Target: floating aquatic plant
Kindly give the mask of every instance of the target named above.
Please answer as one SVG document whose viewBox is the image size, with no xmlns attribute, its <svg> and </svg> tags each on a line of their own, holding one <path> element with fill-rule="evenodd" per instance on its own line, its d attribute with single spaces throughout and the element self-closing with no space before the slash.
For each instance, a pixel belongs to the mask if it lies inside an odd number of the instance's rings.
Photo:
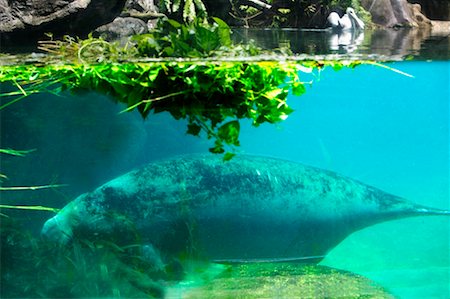
<svg viewBox="0 0 450 299">
<path fill-rule="evenodd" d="M 37 92 L 47 92 L 58 93 L 67 89 L 73 92 L 91 90 L 108 95 L 116 101 L 123 103 L 128 107 L 124 111 L 136 109 L 145 119 L 151 113 L 168 112 L 176 119 L 188 119 L 187 134 L 198 136 L 202 132 L 206 134 L 207 138 L 214 139 L 214 146 L 209 150 L 214 153 L 225 153 L 225 146 L 239 146 L 239 119 L 250 119 L 255 127 L 265 123 L 276 123 L 285 119 L 293 111 L 286 102 L 289 91 L 298 96 L 305 92 L 305 87 L 299 76 L 301 70 L 321 67 L 325 64 L 313 61 L 305 62 L 217 62 L 212 61 L 202 62 L 165 62 L 112 63 L 104 64 L 71 64 L 38 66 L 34 65 L 6 66 L 0 68 L 0 82 L 13 81 L 21 88 L 16 92 L 8 93 L 9 96 L 24 97 Z M 0 108 L 6 107 L 18 99 L 13 97 Z"/>
<path fill-rule="evenodd" d="M 275 123 L 285 120 L 292 111 L 287 102 L 289 92 L 300 97 L 305 91 L 305 82 L 299 77 L 302 72 L 309 72 L 329 65 L 336 70 L 346 67 L 354 67 L 362 63 L 375 64 L 375 62 L 297 60 L 282 54 L 290 51 L 268 52 L 252 45 L 232 45 L 228 24 L 214 17 L 209 24 L 197 19 L 189 24 L 182 24 L 172 20 L 164 20 L 152 33 L 138 36 L 124 46 L 93 37 L 83 40 L 67 37 L 60 41 L 51 40 L 41 43 L 41 48 L 53 54 L 40 59 L 38 63 L 0 66 L 0 82 L 9 82 L 18 87 L 16 91 L 0 94 L 0 98 L 8 96 L 8 100 L 0 105 L 0 110 L 32 94 L 47 92 L 59 94 L 66 89 L 75 93 L 89 90 L 110 96 L 113 100 L 127 105 L 124 111 L 138 110 L 144 119 L 152 113 L 168 112 L 176 119 L 188 120 L 187 133 L 196 136 L 203 134 L 215 142 L 209 152 L 223 154 L 225 160 L 231 159 L 235 147 L 239 146 L 240 120 L 249 119 L 255 127 L 265 123 Z"/>
</svg>

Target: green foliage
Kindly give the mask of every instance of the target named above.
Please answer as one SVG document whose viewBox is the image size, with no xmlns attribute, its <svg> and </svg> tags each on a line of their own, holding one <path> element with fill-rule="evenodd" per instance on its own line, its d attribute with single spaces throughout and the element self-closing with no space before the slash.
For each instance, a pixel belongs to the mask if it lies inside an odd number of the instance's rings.
<svg viewBox="0 0 450 299">
<path fill-rule="evenodd" d="M 201 62 L 193 63 L 159 62 L 157 63 L 141 63 L 81 65 L 53 65 L 42 67 L 30 66 L 26 68 L 17 66 L 3 67 L 0 72 L 0 81 L 4 81 L 8 78 L 18 79 L 19 71 L 22 85 L 27 83 L 27 76 L 38 77 L 44 81 L 53 80 L 57 90 L 69 89 L 75 92 L 86 90 L 93 90 L 110 96 L 114 99 L 128 106 L 128 111 L 136 108 L 145 119 L 150 113 L 168 112 L 176 119 L 188 119 L 187 133 L 198 136 L 202 132 L 210 139 L 214 139 L 214 146 L 210 151 L 216 153 L 225 153 L 225 146 L 239 146 L 239 119 L 251 119 L 255 127 L 263 123 L 275 123 L 285 119 L 293 111 L 286 102 L 290 87 L 294 85 L 296 94 L 301 94 L 305 90 L 299 87 L 302 83 L 298 77 L 296 63 L 258 62 L 253 63 L 235 62 Z"/>
<path fill-rule="evenodd" d="M 212 55 L 216 51 L 227 48 L 231 46 L 230 27 L 224 22 L 217 18 L 212 18 L 212 23 L 206 23 L 199 19 L 187 24 L 182 24 L 174 20 L 167 20 L 160 22 L 158 26 L 152 33 L 136 36 L 137 48 L 141 56 L 160 57 L 207 57 Z"/>
<path fill-rule="evenodd" d="M 106 63 L 120 60 L 121 59 L 133 57 L 137 55 L 137 49 L 132 45 L 128 44 L 123 47 L 118 46 L 117 44 L 106 41 L 100 38 L 94 38 L 90 34 L 87 39 L 74 38 L 70 36 L 65 36 L 60 40 L 54 40 L 51 34 L 48 34 L 50 40 L 42 41 L 39 42 L 39 49 L 55 55 L 56 57 L 65 62 L 71 62 L 75 63 L 84 62 Z"/>
<path fill-rule="evenodd" d="M 194 20 L 206 17 L 207 11 L 205 6 L 202 0 L 161 0 L 161 8 L 163 12 L 167 14 L 172 18 L 177 18 L 187 23 L 193 22 Z"/>
</svg>

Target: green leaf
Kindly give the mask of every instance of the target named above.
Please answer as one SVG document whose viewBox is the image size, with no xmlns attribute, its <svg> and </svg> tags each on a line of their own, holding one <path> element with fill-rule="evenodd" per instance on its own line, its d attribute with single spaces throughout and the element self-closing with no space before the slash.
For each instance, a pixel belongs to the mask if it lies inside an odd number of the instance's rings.
<svg viewBox="0 0 450 299">
<path fill-rule="evenodd" d="M 172 8 L 172 5 L 171 0 L 163 0 L 163 3 L 166 10 L 170 13 L 172 13 L 171 6 Z"/>
<path fill-rule="evenodd" d="M 294 82 L 293 84 L 292 82 L 292 91 L 295 96 L 300 96 L 306 92 L 306 89 L 303 83 L 298 82 Z"/>
<path fill-rule="evenodd" d="M 195 37 L 196 43 L 203 51 L 203 52 L 207 54 L 212 51 L 217 49 L 218 48 L 220 44 L 219 37 L 215 32 L 209 30 L 209 29 L 202 27 L 198 27 L 197 30 Z"/>
<path fill-rule="evenodd" d="M 193 0 L 185 0 L 185 2 L 183 12 L 183 19 L 187 22 L 192 22 L 196 16 L 195 6 L 193 2 Z"/>
<path fill-rule="evenodd" d="M 284 91 L 282 88 L 277 88 L 272 90 L 271 90 L 265 93 L 264 95 L 269 99 L 274 99 L 280 96 Z"/>
<path fill-rule="evenodd" d="M 56 213 L 60 211 L 60 209 L 50 207 L 40 206 L 30 206 L 12 205 L 0 205 L 0 209 L 16 209 L 29 210 L 46 211 L 50 211 Z"/>
<path fill-rule="evenodd" d="M 216 145 L 214 147 L 210 148 L 209 149 L 210 152 L 214 154 L 221 154 L 225 152 L 224 147 L 223 149 L 223 145 L 220 144 L 220 145 L 216 143 Z"/>
<path fill-rule="evenodd" d="M 172 26 L 177 29 L 181 27 L 182 25 L 178 22 L 172 19 L 167 19 L 166 22 Z"/>
<path fill-rule="evenodd" d="M 199 125 L 192 123 L 190 124 L 188 124 L 187 134 L 193 135 L 194 136 L 198 136 L 201 130 L 201 127 Z"/>
<path fill-rule="evenodd" d="M 231 44 L 231 30 L 229 26 L 222 20 L 220 18 L 214 17 L 212 18 L 218 26 L 217 31 L 220 41 L 221 45 L 229 47 Z"/>
<path fill-rule="evenodd" d="M 177 12 L 179 9 L 181 5 L 181 0 L 173 0 L 172 8 L 172 12 Z"/>
<path fill-rule="evenodd" d="M 22 150 L 4 149 L 0 149 L 0 154 L 5 154 L 17 156 L 21 156 L 21 157 L 25 156 L 30 153 L 35 151 L 35 149 L 29 150 Z"/>
<path fill-rule="evenodd" d="M 218 137 L 226 143 L 229 144 L 239 146 L 239 140 L 240 126 L 239 121 L 235 120 L 226 123 L 219 127 L 218 132 Z"/>
<path fill-rule="evenodd" d="M 201 1 L 203 0 L 194 0 L 195 5 L 200 12 L 204 13 L 206 12 L 206 8 L 203 2 Z"/>
<path fill-rule="evenodd" d="M 232 159 L 236 154 L 235 153 L 227 152 L 226 152 L 223 157 L 223 161 L 228 161 Z"/>
</svg>

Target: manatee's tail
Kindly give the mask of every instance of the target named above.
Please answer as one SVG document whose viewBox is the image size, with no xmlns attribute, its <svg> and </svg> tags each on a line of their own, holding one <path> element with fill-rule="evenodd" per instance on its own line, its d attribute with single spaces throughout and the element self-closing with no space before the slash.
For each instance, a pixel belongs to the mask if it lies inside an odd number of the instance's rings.
<svg viewBox="0 0 450 299">
<path fill-rule="evenodd" d="M 404 218 L 408 217 L 429 216 L 450 216 L 450 210 L 446 210 L 440 209 L 419 205 L 406 201 L 402 202 L 398 202 L 398 204 L 391 208 L 391 210 L 383 217 L 376 222 L 379 222 L 389 220 Z"/>
<path fill-rule="evenodd" d="M 439 209 L 423 206 L 416 206 L 414 210 L 414 211 L 413 215 L 422 216 L 450 216 L 450 210 L 445 210 Z"/>
</svg>

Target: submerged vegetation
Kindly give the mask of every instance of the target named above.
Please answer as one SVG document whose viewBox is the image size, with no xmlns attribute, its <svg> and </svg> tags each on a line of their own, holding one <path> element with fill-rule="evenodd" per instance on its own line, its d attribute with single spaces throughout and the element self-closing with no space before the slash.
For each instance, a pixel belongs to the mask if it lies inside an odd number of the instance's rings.
<svg viewBox="0 0 450 299">
<path fill-rule="evenodd" d="M 18 186 L 8 187 L 0 186 L 0 192 L 9 191 L 18 191 L 39 190 L 53 188 L 59 188 L 65 185 L 53 184 L 48 185 L 30 186 Z M 29 210 L 44 211 L 57 212 L 60 210 L 55 208 L 43 206 L 23 205 L 6 205 L 0 203 L 0 209 L 10 209 Z M 24 157 L 35 150 L 22 150 L 4 149 L 0 148 L 0 160 L 2 154 L 20 157 Z M 8 179 L 8 176 L 5 174 L 0 172 L 0 183 Z M 3 218 L 8 218 L 7 215 L 0 212 L 0 221 L 4 226 Z"/>
<path fill-rule="evenodd" d="M 33 237 L 27 232 L 14 220 L 10 218 L 3 218 L 0 231 L 2 271 L 0 277 L 0 297 L 5 298 L 96 298 L 100 297 L 143 298 L 161 298 L 163 293 L 163 287 L 158 280 L 171 280 L 176 278 L 176 270 L 172 270 L 170 265 L 164 265 L 161 269 L 144 255 L 142 245 L 119 246 L 112 242 L 104 240 L 93 242 L 81 239 L 73 242 L 70 247 L 61 247 Z"/>
<path fill-rule="evenodd" d="M 290 297 L 301 298 L 393 298 L 384 289 L 368 279 L 348 272 L 314 264 L 290 263 L 253 263 L 229 265 L 221 265 L 204 262 L 186 261 L 175 261 L 171 263 L 156 263 L 146 255 L 145 246 L 135 244 L 119 245 L 107 240 L 90 241 L 82 239 L 75 240 L 69 247 L 55 246 L 30 236 L 18 223 L 10 219 L 5 219 L 0 228 L 0 233 L 2 270 L 0 274 L 0 297 L 5 298 L 163 298 L 181 294 L 183 298 L 286 298 Z"/>
</svg>

